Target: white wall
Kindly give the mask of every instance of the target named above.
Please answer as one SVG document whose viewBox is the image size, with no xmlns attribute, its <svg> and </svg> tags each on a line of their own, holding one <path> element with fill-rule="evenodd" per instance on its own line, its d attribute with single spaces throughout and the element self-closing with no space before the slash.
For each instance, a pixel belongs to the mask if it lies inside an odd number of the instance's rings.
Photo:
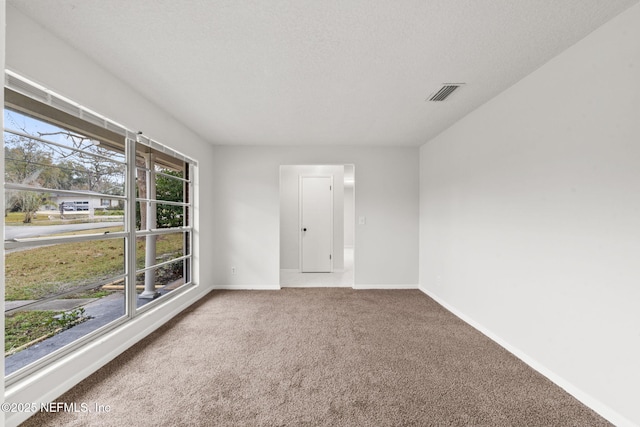
<svg viewBox="0 0 640 427">
<path fill-rule="evenodd" d="M 333 190 L 333 266 L 334 270 L 344 269 L 344 165 L 283 165 L 280 169 L 280 269 L 299 269 L 300 234 L 299 213 L 299 178 L 303 175 L 333 176 Z"/>
<path fill-rule="evenodd" d="M 354 248 L 355 219 L 355 194 L 354 184 L 345 185 L 344 192 L 344 248 Z"/>
<path fill-rule="evenodd" d="M 150 137 L 195 159 L 210 159 L 213 155 L 213 148 L 203 141 L 164 111 L 141 96 L 121 81 L 17 11 L 10 5 L 7 9 L 6 51 L 6 67 L 58 93 L 134 130 L 141 130 Z M 110 334 L 94 342 L 89 346 L 56 363 L 55 370 L 32 376 L 29 382 L 18 383 L 7 390 L 6 401 L 25 402 L 50 401 L 104 364 L 210 290 L 210 281 L 201 281 L 200 277 L 207 279 L 213 276 L 211 262 L 200 262 L 201 255 L 213 253 L 212 234 L 213 224 L 207 220 L 199 223 L 199 232 L 194 237 L 194 243 L 200 248 L 194 255 L 199 268 L 194 277 L 199 286 L 172 299 L 171 303 L 148 311 L 131 322 L 118 334 Z M 201 214 L 207 215 L 215 208 L 211 198 L 201 197 L 195 200 L 196 222 Z M 197 189 L 201 183 L 212 182 L 213 170 L 204 163 L 195 178 Z M 25 418 L 25 414 L 10 414 L 7 418 L 7 425 L 14 425 Z"/>
<path fill-rule="evenodd" d="M 640 6 L 634 6 L 420 148 L 420 287 L 485 331 L 618 425 L 640 425 L 640 194 Z"/>
<path fill-rule="evenodd" d="M 215 147 L 213 167 L 215 177 L 203 196 L 213 198 L 216 206 L 214 217 L 216 227 L 213 239 L 216 249 L 210 254 L 214 272 L 213 281 L 217 287 L 242 288 L 279 288 L 279 217 L 279 171 L 282 164 L 355 164 L 358 183 L 358 195 L 356 201 L 356 215 L 367 217 L 367 225 L 356 225 L 355 286 L 418 286 L 418 148 L 308 147 Z M 231 274 L 231 267 L 236 267 L 236 274 Z"/>
</svg>

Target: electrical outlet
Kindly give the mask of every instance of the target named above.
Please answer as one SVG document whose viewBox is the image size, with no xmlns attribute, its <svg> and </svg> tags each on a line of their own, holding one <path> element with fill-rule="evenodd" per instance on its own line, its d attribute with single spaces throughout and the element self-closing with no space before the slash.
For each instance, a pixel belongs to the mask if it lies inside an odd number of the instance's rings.
<svg viewBox="0 0 640 427">
<path fill-rule="evenodd" d="M 236 269 L 235 267 L 231 267 L 231 272 L 234 276 L 236 273 Z"/>
</svg>

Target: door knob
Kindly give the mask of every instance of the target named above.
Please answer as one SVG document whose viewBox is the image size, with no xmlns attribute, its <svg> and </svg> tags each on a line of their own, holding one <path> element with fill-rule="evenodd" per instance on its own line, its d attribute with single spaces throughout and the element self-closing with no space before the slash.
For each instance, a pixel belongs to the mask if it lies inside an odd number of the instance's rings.
<svg viewBox="0 0 640 427">
<path fill-rule="evenodd" d="M 306 232 L 307 230 L 307 228 L 303 228 L 302 231 Z"/>
</svg>

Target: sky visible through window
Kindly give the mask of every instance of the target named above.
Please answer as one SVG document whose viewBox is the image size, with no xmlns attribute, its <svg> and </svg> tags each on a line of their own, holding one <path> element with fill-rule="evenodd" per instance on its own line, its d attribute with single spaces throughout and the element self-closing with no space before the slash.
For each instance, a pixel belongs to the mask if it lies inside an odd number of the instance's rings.
<svg viewBox="0 0 640 427">
<path fill-rule="evenodd" d="M 5 127 L 11 131 L 4 133 L 5 151 L 5 181 L 17 184 L 65 190 L 80 190 L 115 195 L 124 195 L 124 154 L 105 147 L 98 140 L 31 117 L 16 111 L 4 109 Z M 33 135 L 33 139 L 20 134 Z"/>
</svg>

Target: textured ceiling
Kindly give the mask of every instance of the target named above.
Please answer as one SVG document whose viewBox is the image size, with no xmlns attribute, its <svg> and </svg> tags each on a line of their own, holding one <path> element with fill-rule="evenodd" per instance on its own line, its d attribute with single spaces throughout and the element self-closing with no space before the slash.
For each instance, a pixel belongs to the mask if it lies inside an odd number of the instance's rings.
<svg viewBox="0 0 640 427">
<path fill-rule="evenodd" d="M 329 144 L 356 145 L 419 146 L 639 0 L 268 0 L 10 0 L 6 1 L 102 65 L 213 144 L 280 145 Z M 467 83 L 444 102 L 425 102 L 426 98 L 442 84 L 452 82 Z"/>
</svg>

